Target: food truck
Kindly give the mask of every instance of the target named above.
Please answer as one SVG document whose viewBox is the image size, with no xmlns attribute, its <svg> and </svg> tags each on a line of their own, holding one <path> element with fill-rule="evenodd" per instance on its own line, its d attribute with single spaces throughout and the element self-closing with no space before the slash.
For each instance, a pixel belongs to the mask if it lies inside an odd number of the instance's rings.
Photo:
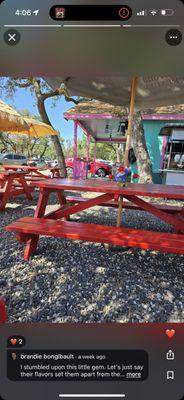
<svg viewBox="0 0 184 400">
<path fill-rule="evenodd" d="M 163 152 L 160 172 L 162 175 L 162 180 L 163 184 L 174 185 L 184 185 L 184 124 L 168 124 L 162 127 L 160 131 L 159 136 L 163 136 L 163 146 L 164 150 Z"/>
</svg>

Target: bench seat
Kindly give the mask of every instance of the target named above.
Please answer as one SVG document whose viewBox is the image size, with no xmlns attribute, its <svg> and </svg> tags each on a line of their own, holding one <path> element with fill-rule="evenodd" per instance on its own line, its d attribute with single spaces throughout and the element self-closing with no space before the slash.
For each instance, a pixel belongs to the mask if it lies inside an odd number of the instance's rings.
<svg viewBox="0 0 184 400">
<path fill-rule="evenodd" d="M 150 203 L 150 204 L 155 206 L 161 210 L 165 211 L 171 214 L 175 214 L 180 212 L 182 208 L 182 207 L 170 205 L 160 205 L 157 203 Z M 78 203 L 83 202 L 88 199 L 87 198 L 71 196 L 67 196 L 66 199 L 68 202 L 73 203 Z M 123 204 L 123 208 L 126 209 L 141 210 L 141 208 L 132 203 L 128 201 L 124 201 Z M 115 200 L 104 203 L 103 203 L 99 206 L 102 206 L 118 208 L 118 201 L 113 201 Z"/>
<path fill-rule="evenodd" d="M 43 218 L 24 217 L 12 223 L 6 227 L 6 231 L 11 231 L 17 233 L 17 239 L 27 243 L 32 239 L 36 238 L 40 235 L 46 236 L 59 237 L 74 240 L 79 240 L 92 242 L 105 243 L 112 245 L 126 246 L 131 247 L 139 248 L 147 250 L 154 250 L 173 253 L 184 254 L 184 235 L 182 234 L 159 232 L 155 232 L 144 230 L 125 228 L 121 227 L 119 228 L 111 226 L 106 226 L 76 222 L 55 220 L 51 220 Z M 24 256 L 25 260 L 30 257 L 30 252 L 29 255 Z M 34 246 L 34 250 L 31 255 L 32 255 L 36 249 Z"/>
</svg>

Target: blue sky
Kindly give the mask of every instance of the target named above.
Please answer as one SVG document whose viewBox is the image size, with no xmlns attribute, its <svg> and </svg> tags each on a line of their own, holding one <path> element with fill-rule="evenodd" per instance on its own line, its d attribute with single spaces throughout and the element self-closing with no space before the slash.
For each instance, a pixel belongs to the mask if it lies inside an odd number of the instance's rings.
<svg viewBox="0 0 184 400">
<path fill-rule="evenodd" d="M 64 97 L 60 97 L 56 103 L 55 107 L 52 107 L 52 99 L 47 99 L 45 103 L 47 112 L 51 122 L 56 130 L 58 130 L 63 138 L 67 140 L 73 138 L 73 121 L 66 121 L 63 117 L 63 112 L 67 111 L 67 110 L 75 105 L 73 102 L 66 102 Z M 15 108 L 19 111 L 25 110 L 29 110 L 31 114 L 35 115 L 39 115 L 35 104 L 34 98 L 30 91 L 20 87 L 17 91 L 13 99 L 7 97 L 6 93 L 4 90 L 1 96 L 2 100 Z M 82 133 L 79 128 L 79 139 Z"/>
</svg>

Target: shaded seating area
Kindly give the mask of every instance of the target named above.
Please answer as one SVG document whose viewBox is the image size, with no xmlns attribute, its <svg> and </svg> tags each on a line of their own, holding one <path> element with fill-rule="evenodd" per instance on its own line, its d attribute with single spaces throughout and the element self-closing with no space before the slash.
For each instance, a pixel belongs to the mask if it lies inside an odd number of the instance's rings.
<svg viewBox="0 0 184 400">
<path fill-rule="evenodd" d="M 163 209 L 156 205 L 147 201 L 142 198 L 153 198 L 184 199 L 184 188 L 179 186 L 154 185 L 152 184 L 130 184 L 124 187 L 120 187 L 116 182 L 102 182 L 98 180 L 89 181 L 83 180 L 51 179 L 53 180 L 45 180 L 35 183 L 40 189 L 40 194 L 34 218 L 22 218 L 7 226 L 5 230 L 15 232 L 17 240 L 26 244 L 26 248 L 24 254 L 24 259 L 27 260 L 35 254 L 38 244 L 39 236 L 49 236 L 65 238 L 75 240 L 81 240 L 114 245 L 127 246 L 140 248 L 148 250 L 157 250 L 165 252 L 172 252 L 180 254 L 184 254 L 184 226 L 183 222 L 184 208 L 181 207 L 178 212 L 172 213 L 167 208 Z M 140 229 L 129 229 L 118 225 L 122 217 L 122 213 L 124 205 L 124 200 L 121 202 L 121 208 L 118 208 L 117 227 L 95 224 L 88 224 L 81 222 L 74 222 L 70 221 L 70 216 L 96 206 L 106 205 L 113 200 L 115 196 L 119 196 L 137 207 L 159 218 L 173 227 L 173 233 L 165 233 Z M 82 201 L 75 204 L 69 202 L 66 196 L 65 190 L 73 191 L 97 193 L 99 195 L 92 198 L 87 198 Z M 50 193 L 56 193 L 58 198 L 59 207 L 54 211 L 47 213 L 46 209 L 48 202 Z"/>
</svg>

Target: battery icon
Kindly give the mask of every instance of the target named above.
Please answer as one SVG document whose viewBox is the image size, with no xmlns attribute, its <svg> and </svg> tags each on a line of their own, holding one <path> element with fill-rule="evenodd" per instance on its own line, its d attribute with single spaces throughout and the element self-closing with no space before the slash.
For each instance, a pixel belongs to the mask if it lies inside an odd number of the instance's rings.
<svg viewBox="0 0 184 400">
<path fill-rule="evenodd" d="M 164 9 L 162 10 L 161 11 L 161 15 L 164 16 L 171 16 L 176 12 L 172 9 Z"/>
</svg>

